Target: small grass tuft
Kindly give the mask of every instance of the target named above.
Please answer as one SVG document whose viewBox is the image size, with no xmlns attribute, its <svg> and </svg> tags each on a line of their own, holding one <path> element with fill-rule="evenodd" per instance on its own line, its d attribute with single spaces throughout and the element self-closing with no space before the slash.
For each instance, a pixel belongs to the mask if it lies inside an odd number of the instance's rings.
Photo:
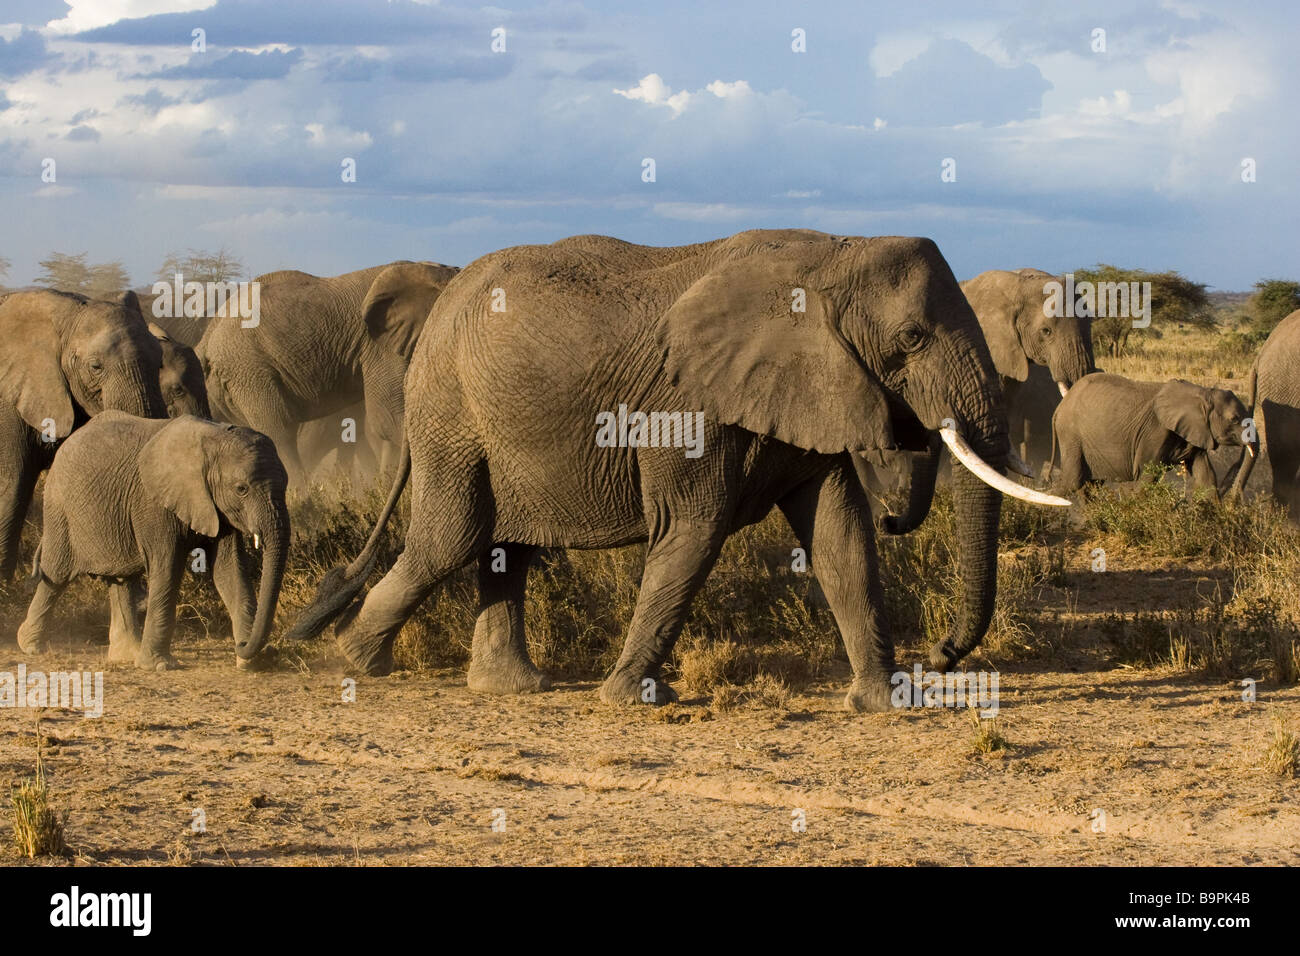
<svg viewBox="0 0 1300 956">
<path fill-rule="evenodd" d="M 11 804 L 14 816 L 14 840 L 19 853 L 26 858 L 62 855 L 65 849 L 64 833 L 68 812 L 58 813 L 50 806 L 50 792 L 47 784 L 38 722 L 36 771 L 34 777 L 26 779 L 11 789 Z"/>
<path fill-rule="evenodd" d="M 976 710 L 971 710 L 970 714 L 975 733 L 972 743 L 972 753 L 986 755 L 1010 750 L 1010 744 L 1002 731 L 997 718 L 982 719 Z"/>
<path fill-rule="evenodd" d="M 1273 714 L 1274 733 L 1265 751 L 1262 763 L 1263 769 L 1269 774 L 1286 778 L 1294 778 L 1300 770 L 1300 735 L 1288 730 L 1280 714 Z"/>
</svg>

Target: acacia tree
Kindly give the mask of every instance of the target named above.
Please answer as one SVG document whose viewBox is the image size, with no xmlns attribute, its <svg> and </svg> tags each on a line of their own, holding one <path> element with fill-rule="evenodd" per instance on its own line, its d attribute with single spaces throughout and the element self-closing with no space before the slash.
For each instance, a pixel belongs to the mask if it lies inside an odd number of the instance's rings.
<svg viewBox="0 0 1300 956">
<path fill-rule="evenodd" d="M 1281 279 L 1263 279 L 1254 284 L 1254 292 L 1247 302 L 1247 310 L 1250 316 L 1253 330 L 1260 333 L 1266 334 L 1272 331 L 1282 319 L 1300 308 L 1300 282 Z"/>
<path fill-rule="evenodd" d="M 92 265 L 87 262 L 87 253 L 71 254 L 52 252 L 39 263 L 42 271 L 35 279 L 36 284 L 63 291 L 79 293 L 93 299 L 114 299 L 129 287 L 130 279 L 122 262 L 117 260 Z"/>
<path fill-rule="evenodd" d="M 244 265 L 240 259 L 223 247 L 213 252 L 203 250 L 189 249 L 185 253 L 173 252 L 166 257 L 158 272 L 158 280 L 171 283 L 177 274 L 181 275 L 184 281 L 211 282 L 223 282 L 237 280 L 244 273 Z"/>
<path fill-rule="evenodd" d="M 1138 269 L 1124 269 L 1105 263 L 1074 272 L 1076 286 L 1085 281 L 1094 283 L 1109 282 L 1151 284 L 1151 328 L 1157 330 L 1180 324 L 1186 324 L 1206 328 L 1215 327 L 1214 312 L 1208 297 L 1206 284 L 1193 282 L 1174 270 L 1154 272 Z M 1122 356 L 1133 330 L 1132 315 L 1095 317 L 1092 322 L 1094 349 L 1113 357 Z"/>
</svg>

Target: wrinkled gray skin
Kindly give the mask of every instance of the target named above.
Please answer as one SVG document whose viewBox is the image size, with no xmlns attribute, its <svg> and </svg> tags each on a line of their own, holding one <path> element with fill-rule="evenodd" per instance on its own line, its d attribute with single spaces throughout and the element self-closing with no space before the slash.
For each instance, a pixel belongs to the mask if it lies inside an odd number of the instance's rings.
<svg viewBox="0 0 1300 956">
<path fill-rule="evenodd" d="M 47 650 L 51 611 L 64 588 L 77 575 L 92 575 L 120 583 L 114 594 L 115 627 L 110 631 L 109 661 L 131 661 L 148 670 L 175 667 L 170 651 L 179 586 L 193 548 L 205 548 L 212 562 L 214 583 L 231 616 L 237 660 L 249 661 L 263 648 L 272 625 L 288 550 L 290 526 L 285 502 L 286 476 L 269 439 L 249 430 L 186 416 L 168 421 L 149 420 L 111 411 L 98 415 L 63 444 L 50 470 L 44 492 L 44 523 L 38 563 L 39 583 L 18 636 L 20 649 L 31 654 Z M 142 580 L 148 593 L 142 631 L 126 583 Z M 254 590 L 254 534 L 265 549 L 259 586 Z"/>
<path fill-rule="evenodd" d="M 211 409 L 217 419 L 243 425 L 268 435 L 274 441 L 295 486 L 305 482 L 305 469 L 298 456 L 297 439 L 300 424 L 329 415 L 359 402 L 364 403 L 370 428 L 382 447 L 381 466 L 393 467 L 400 449 L 403 400 L 402 383 L 409 357 L 432 303 L 456 269 L 431 263 L 400 262 L 327 278 L 289 270 L 260 276 L 260 324 L 246 329 L 237 317 L 211 320 L 196 350 L 203 366 Z"/>
<path fill-rule="evenodd" d="M 1054 437 L 1061 456 L 1061 474 L 1055 490 L 1068 493 L 1093 480 L 1135 481 L 1141 477 L 1146 464 L 1183 465 L 1193 479 L 1189 490 L 1210 489 L 1218 496 L 1217 479 L 1208 454 L 1222 445 L 1244 446 L 1242 422 L 1250 413 L 1232 391 L 1207 388 L 1180 380 L 1163 383 L 1136 382 L 1115 374 L 1097 373 L 1080 380 L 1062 400 L 1054 417 Z"/>
<path fill-rule="evenodd" d="M 40 472 L 49 467 L 59 443 L 92 416 L 105 409 L 119 409 L 143 416 L 163 418 L 166 410 L 159 386 L 161 347 L 147 327 L 134 294 L 128 293 L 118 302 L 91 301 L 82 296 L 46 290 L 19 291 L 0 297 L 0 578 L 8 579 L 17 564 L 23 523 Z M 44 428 L 51 422 L 56 442 L 46 442 Z"/>
<path fill-rule="evenodd" d="M 621 657 L 600 690 L 603 700 L 622 703 L 666 702 L 675 696 L 659 676 L 693 600 L 729 535 L 780 507 L 808 554 L 841 632 L 855 676 L 845 704 L 856 711 L 888 709 L 895 650 L 886 622 L 869 504 L 850 462 L 852 452 L 924 445 L 945 418 L 952 418 L 978 454 L 1000 470 L 1008 457 L 1006 423 L 993 364 L 970 307 L 936 246 L 929 239 L 837 237 L 805 230 L 754 231 L 695 246 L 652 248 L 594 235 L 503 250 L 476 260 L 449 284 L 430 315 L 407 376 L 406 434 L 413 493 L 405 548 L 393 567 L 337 627 L 339 645 L 350 661 L 371 675 L 392 670 L 392 642 L 409 616 L 450 572 L 477 561 L 481 602 L 468 678 L 471 690 L 490 693 L 536 692 L 550 686 L 526 653 L 522 603 L 529 560 L 542 547 L 604 548 L 647 542 L 640 594 Z M 994 607 L 1000 493 L 961 468 L 953 475 L 958 534 L 964 545 L 960 595 L 951 633 L 932 649 L 931 661 L 945 669 L 973 649 L 987 628 Z M 597 413 L 616 411 L 622 402 L 633 412 L 705 412 L 702 455 L 687 459 L 682 447 L 597 447 Z M 291 635 L 313 634 L 353 600 L 373 565 L 383 520 L 350 568 L 329 573 Z M 495 288 L 506 290 L 507 313 L 490 311 Z M 794 289 L 807 292 L 807 313 L 791 312 Z M 506 572 L 492 571 L 492 548 L 506 550 Z M 389 513 L 403 485 L 404 467 L 389 498 Z"/>
<path fill-rule="evenodd" d="M 167 417 L 174 418 L 184 415 L 192 415 L 204 418 L 211 418 L 205 383 L 200 362 L 194 350 L 173 338 L 161 327 L 151 322 L 148 327 L 161 346 L 161 367 L 159 381 L 160 388 L 166 407 Z"/>
<path fill-rule="evenodd" d="M 1096 371 L 1091 336 L 1091 319 L 1077 315 L 1070 317 L 1049 315 L 1044 284 L 1056 280 L 1064 285 L 1064 277 L 1029 268 L 1015 271 L 989 270 L 960 285 L 976 316 L 1000 379 L 1007 410 L 1011 447 L 1036 473 L 1046 469 L 1050 455 L 1052 415 L 1060 400 L 1059 382 L 1068 388 L 1085 375 Z M 898 535 L 912 531 L 926 518 L 935 483 L 943 467 L 942 447 L 936 440 L 923 453 L 885 453 L 876 461 L 855 461 L 863 485 L 879 494 L 898 488 L 907 490 L 910 499 L 903 515 L 884 517 L 881 530 Z"/>
<path fill-rule="evenodd" d="M 1263 448 L 1268 454 L 1272 475 L 1272 492 L 1275 499 L 1288 509 L 1292 521 L 1300 521 L 1300 387 L 1300 309 L 1281 321 L 1266 341 L 1252 368 L 1249 381 L 1249 404 Z M 1251 458 L 1244 450 L 1241 458 L 1232 469 L 1235 473 L 1231 486 L 1231 496 L 1240 498 L 1258 457 Z"/>
</svg>

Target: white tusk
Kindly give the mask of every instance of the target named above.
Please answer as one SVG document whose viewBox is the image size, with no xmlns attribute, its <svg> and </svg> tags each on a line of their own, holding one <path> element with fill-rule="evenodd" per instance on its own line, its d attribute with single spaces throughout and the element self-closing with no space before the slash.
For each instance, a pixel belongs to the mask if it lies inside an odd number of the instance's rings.
<svg viewBox="0 0 1300 956">
<path fill-rule="evenodd" d="M 1010 452 L 1008 467 L 1019 474 L 1032 479 L 1037 477 L 1014 450 Z"/>
<path fill-rule="evenodd" d="M 254 548 L 260 550 L 260 536 L 256 533 L 254 533 L 253 538 L 253 544 Z"/>
<path fill-rule="evenodd" d="M 1255 458 L 1255 452 L 1253 446 L 1249 444 L 1246 446 L 1249 455 L 1251 458 Z"/>
<path fill-rule="evenodd" d="M 1072 501 L 1024 487 L 999 473 L 975 453 L 963 438 L 953 428 L 945 426 L 939 429 L 940 436 L 954 457 L 977 477 L 992 487 L 1006 495 L 1034 504 L 1063 507 L 1071 507 Z"/>
<path fill-rule="evenodd" d="M 1069 390 L 1069 386 L 1063 382 L 1058 380 L 1057 383 L 1058 387 L 1061 397 L 1065 397 Z"/>
</svg>

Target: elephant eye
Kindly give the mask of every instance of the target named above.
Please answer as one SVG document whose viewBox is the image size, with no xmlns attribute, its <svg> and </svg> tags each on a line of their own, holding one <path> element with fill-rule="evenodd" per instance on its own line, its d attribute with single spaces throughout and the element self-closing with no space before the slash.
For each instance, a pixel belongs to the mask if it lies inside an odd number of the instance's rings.
<svg viewBox="0 0 1300 956">
<path fill-rule="evenodd" d="M 250 486 L 245 482 L 239 481 L 241 482 L 236 483 L 235 488 L 236 493 L 241 497 L 247 495 Z"/>
<path fill-rule="evenodd" d="M 907 326 L 899 333 L 898 340 L 899 344 L 903 351 L 908 352 L 914 352 L 924 345 L 925 341 L 925 336 L 922 330 L 915 326 Z"/>
<path fill-rule="evenodd" d="M 1044 338 L 1052 336 L 1052 331 L 1051 327 L 1046 326 L 1041 329 L 1041 332 Z"/>
</svg>

